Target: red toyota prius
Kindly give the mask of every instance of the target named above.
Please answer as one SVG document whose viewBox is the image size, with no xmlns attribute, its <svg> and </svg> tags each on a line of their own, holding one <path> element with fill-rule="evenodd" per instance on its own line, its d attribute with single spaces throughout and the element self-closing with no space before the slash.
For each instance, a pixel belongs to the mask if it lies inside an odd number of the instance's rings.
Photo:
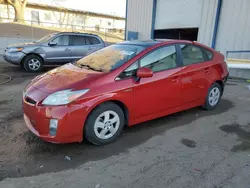
<svg viewBox="0 0 250 188">
<path fill-rule="evenodd" d="M 214 108 L 219 104 L 228 75 L 227 65 L 224 61 L 224 56 L 210 48 L 196 42 L 176 40 L 153 40 L 149 41 L 140 41 L 124 42 L 109 46 L 77 61 L 52 70 L 32 80 L 30 84 L 24 89 L 23 96 L 23 109 L 25 122 L 31 131 L 40 138 L 48 142 L 59 143 L 81 142 L 85 138 L 90 142 L 96 145 L 102 145 L 114 141 L 121 133 L 124 126 L 132 126 L 139 123 L 187 109 L 199 106 L 209 110 Z"/>
</svg>

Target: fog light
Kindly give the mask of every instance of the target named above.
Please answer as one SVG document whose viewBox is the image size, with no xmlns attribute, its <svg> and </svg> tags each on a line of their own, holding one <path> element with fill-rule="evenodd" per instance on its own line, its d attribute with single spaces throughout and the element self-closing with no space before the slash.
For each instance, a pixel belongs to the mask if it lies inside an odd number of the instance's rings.
<svg viewBox="0 0 250 188">
<path fill-rule="evenodd" d="M 58 120 L 56 119 L 51 119 L 50 122 L 49 127 L 49 131 L 50 135 L 55 136 L 56 134 L 57 129 L 58 125 Z"/>
</svg>

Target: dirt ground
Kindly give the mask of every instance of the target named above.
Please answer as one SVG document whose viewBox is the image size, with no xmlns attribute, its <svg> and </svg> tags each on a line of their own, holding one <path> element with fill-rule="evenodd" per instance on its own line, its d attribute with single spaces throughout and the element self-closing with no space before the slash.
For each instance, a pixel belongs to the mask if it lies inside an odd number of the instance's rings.
<svg viewBox="0 0 250 188">
<path fill-rule="evenodd" d="M 212 111 L 205 111 L 200 108 L 196 108 L 165 117 L 140 124 L 130 128 L 126 128 L 120 138 L 114 143 L 99 147 L 91 145 L 85 142 L 81 143 L 59 145 L 46 143 L 35 137 L 24 124 L 21 107 L 22 89 L 35 75 L 26 73 L 17 67 L 0 62 L 0 74 L 7 74 L 12 76 L 13 81 L 0 86 L 0 188 L 52 187 L 56 188 L 63 187 L 68 188 L 91 187 L 95 188 L 140 187 L 151 187 L 158 188 L 169 187 L 178 188 L 182 187 L 193 188 L 201 187 L 212 188 L 245 188 L 250 186 L 249 176 L 250 172 L 250 91 L 246 82 L 231 80 L 227 83 L 224 96 L 218 108 Z M 8 78 L 0 75 L 0 82 Z"/>
</svg>

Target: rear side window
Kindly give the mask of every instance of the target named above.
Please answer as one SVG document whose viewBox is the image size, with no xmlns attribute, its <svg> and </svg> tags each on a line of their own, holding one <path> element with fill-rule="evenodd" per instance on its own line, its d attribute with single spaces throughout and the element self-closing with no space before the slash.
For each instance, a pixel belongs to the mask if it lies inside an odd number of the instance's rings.
<svg viewBox="0 0 250 188">
<path fill-rule="evenodd" d="M 205 59 L 201 48 L 193 45 L 186 44 L 182 44 L 181 46 L 180 44 L 181 50 L 181 51 L 183 59 L 183 64 L 184 66 L 193 64 L 202 62 L 206 61 Z"/>
<path fill-rule="evenodd" d="M 85 39 L 86 39 L 86 43 L 87 45 L 91 45 L 100 44 L 100 42 L 97 38 L 88 36 L 86 36 Z"/>
<path fill-rule="evenodd" d="M 73 35 L 71 36 L 70 37 L 70 45 L 77 46 L 85 45 L 86 43 L 85 41 L 85 37 L 83 36 Z"/>
</svg>

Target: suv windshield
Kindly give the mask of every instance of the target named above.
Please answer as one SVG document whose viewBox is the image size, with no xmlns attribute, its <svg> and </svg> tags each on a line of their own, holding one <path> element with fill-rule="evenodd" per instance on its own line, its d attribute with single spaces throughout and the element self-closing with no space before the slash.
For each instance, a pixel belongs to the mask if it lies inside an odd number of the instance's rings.
<svg viewBox="0 0 250 188">
<path fill-rule="evenodd" d="M 133 45 L 129 45 L 115 44 L 117 45 L 112 45 L 96 52 L 89 55 L 83 58 L 76 62 L 76 65 L 83 67 L 88 67 L 91 69 L 96 70 L 100 70 L 104 72 L 109 72 L 117 68 L 118 68 L 126 62 L 141 52 L 146 48 L 142 46 Z"/>
<path fill-rule="evenodd" d="M 51 38 L 56 35 L 55 34 L 55 33 L 51 34 L 45 36 L 37 41 L 35 42 L 38 43 L 42 43 L 46 42 Z"/>
</svg>

